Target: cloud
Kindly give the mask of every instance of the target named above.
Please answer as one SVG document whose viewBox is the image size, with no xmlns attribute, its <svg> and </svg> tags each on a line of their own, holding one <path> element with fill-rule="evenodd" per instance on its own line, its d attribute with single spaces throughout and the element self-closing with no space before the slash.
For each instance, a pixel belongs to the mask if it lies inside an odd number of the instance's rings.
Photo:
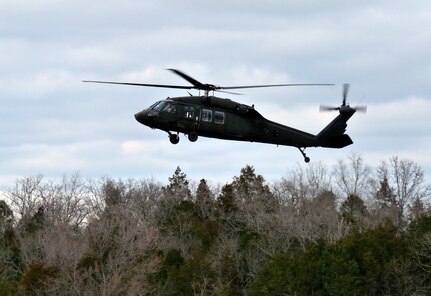
<svg viewBox="0 0 431 296">
<path fill-rule="evenodd" d="M 167 97 L 187 95 L 185 91 L 179 90 L 83 84 L 81 80 L 92 79 L 187 85 L 186 81 L 163 69 L 176 67 L 202 82 L 221 85 L 281 83 L 337 83 L 336 87 L 280 88 L 245 90 L 243 96 L 218 95 L 252 105 L 266 118 L 312 133 L 318 133 L 337 113 L 319 114 L 318 104 L 337 105 L 341 104 L 341 84 L 349 81 L 352 85 L 348 100 L 353 107 L 366 95 L 361 104 L 368 105 L 368 114 L 355 114 L 348 124 L 348 132 L 356 143 L 342 150 L 306 149 L 313 161 L 331 163 L 353 151 L 362 155 L 373 164 L 396 154 L 414 159 L 431 172 L 430 158 L 429 115 L 431 96 L 429 88 L 431 38 L 426 29 L 431 25 L 430 2 L 364 1 L 358 3 L 272 0 L 265 2 L 252 0 L 246 3 L 229 1 L 205 2 L 190 0 L 184 2 L 164 1 L 45 1 L 3 1 L 0 5 L 0 16 L 5 25 L 0 30 L 0 134 L 0 184 L 4 184 L 16 177 L 41 173 L 56 176 L 78 169 L 85 176 L 110 175 L 114 177 L 153 176 L 165 181 L 179 164 L 193 179 L 203 177 L 229 181 L 246 164 L 254 165 L 257 171 L 270 179 L 282 176 L 290 166 L 303 160 L 297 148 L 199 138 L 198 143 L 191 143 L 182 136 L 179 145 L 171 146 L 165 132 L 148 129 L 135 121 L 133 114 L 156 101 Z"/>
</svg>

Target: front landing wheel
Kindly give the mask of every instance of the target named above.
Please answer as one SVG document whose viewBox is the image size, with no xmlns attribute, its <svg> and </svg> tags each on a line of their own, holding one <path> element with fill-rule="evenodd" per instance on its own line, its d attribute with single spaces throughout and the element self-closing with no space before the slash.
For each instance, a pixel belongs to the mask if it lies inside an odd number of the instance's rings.
<svg viewBox="0 0 431 296">
<path fill-rule="evenodd" d="M 170 142 L 173 144 L 178 144 L 178 143 L 180 139 L 178 135 L 176 134 L 170 134 L 169 137 Z"/>
<path fill-rule="evenodd" d="M 198 138 L 198 134 L 194 131 L 193 131 L 189 133 L 188 136 L 189 141 L 193 142 L 197 141 Z"/>
</svg>

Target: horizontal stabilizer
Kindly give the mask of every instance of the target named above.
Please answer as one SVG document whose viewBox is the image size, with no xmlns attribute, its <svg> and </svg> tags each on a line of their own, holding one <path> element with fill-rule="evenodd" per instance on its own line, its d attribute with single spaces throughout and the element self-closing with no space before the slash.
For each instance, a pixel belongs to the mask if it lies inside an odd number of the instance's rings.
<svg viewBox="0 0 431 296">
<path fill-rule="evenodd" d="M 322 147 L 333 148 L 342 148 L 349 145 L 353 144 L 353 142 L 350 137 L 346 134 L 341 134 L 343 135 L 338 135 L 330 136 L 319 139 L 319 143 Z"/>
</svg>

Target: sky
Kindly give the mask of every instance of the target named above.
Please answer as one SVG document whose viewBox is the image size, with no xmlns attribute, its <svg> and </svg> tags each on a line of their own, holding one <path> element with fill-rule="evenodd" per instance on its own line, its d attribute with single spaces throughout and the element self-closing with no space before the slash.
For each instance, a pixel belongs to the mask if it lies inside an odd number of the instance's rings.
<svg viewBox="0 0 431 296">
<path fill-rule="evenodd" d="M 178 165 L 193 180 L 204 178 L 222 183 L 231 181 L 246 164 L 251 165 L 269 181 L 278 180 L 299 163 L 303 165 L 303 158 L 296 148 L 255 143 L 226 141 L 201 137 L 193 144 L 182 134 L 179 145 L 171 145 L 166 133 L 140 125 L 134 118 L 135 113 L 166 97 L 188 95 L 185 90 L 82 83 L 82 80 L 98 80 L 187 85 L 186 81 L 166 70 L 170 68 L 178 69 L 202 82 L 225 86 L 243 84 L 314 83 L 334 83 L 336 86 L 247 89 L 242 96 L 215 94 L 254 106 L 266 118 L 316 135 L 337 113 L 319 113 L 319 104 L 340 106 L 343 83 L 351 83 L 348 101 L 352 106 L 368 105 L 367 114 L 355 114 L 348 123 L 347 132 L 355 143 L 342 149 L 308 148 L 306 152 L 313 162 L 321 162 L 330 166 L 354 153 L 360 155 L 368 165 L 374 167 L 393 156 L 414 160 L 424 169 L 427 183 L 431 181 L 431 115 L 431 58 L 431 2 L 426 0 L 408 1 L 340 1 L 275 0 L 259 1 L 136 0 L 114 1 L 18 0 L 0 2 L 0 186 L 12 186 L 17 178 L 39 175 L 56 178 L 77 172 L 84 178 L 153 178 L 165 184 Z"/>
</svg>

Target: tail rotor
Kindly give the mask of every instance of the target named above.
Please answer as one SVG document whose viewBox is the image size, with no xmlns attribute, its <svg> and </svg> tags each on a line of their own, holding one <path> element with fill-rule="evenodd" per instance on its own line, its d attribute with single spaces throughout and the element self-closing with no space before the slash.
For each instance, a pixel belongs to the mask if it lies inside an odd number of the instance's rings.
<svg viewBox="0 0 431 296">
<path fill-rule="evenodd" d="M 348 103 L 347 102 L 347 98 L 350 86 L 350 84 L 343 84 L 342 97 L 342 102 L 341 106 L 335 107 L 334 106 L 320 105 L 319 111 L 322 112 L 334 111 L 345 112 L 354 110 L 356 113 L 356 111 L 364 113 L 367 111 L 367 106 L 362 106 L 350 107 Z"/>
</svg>

